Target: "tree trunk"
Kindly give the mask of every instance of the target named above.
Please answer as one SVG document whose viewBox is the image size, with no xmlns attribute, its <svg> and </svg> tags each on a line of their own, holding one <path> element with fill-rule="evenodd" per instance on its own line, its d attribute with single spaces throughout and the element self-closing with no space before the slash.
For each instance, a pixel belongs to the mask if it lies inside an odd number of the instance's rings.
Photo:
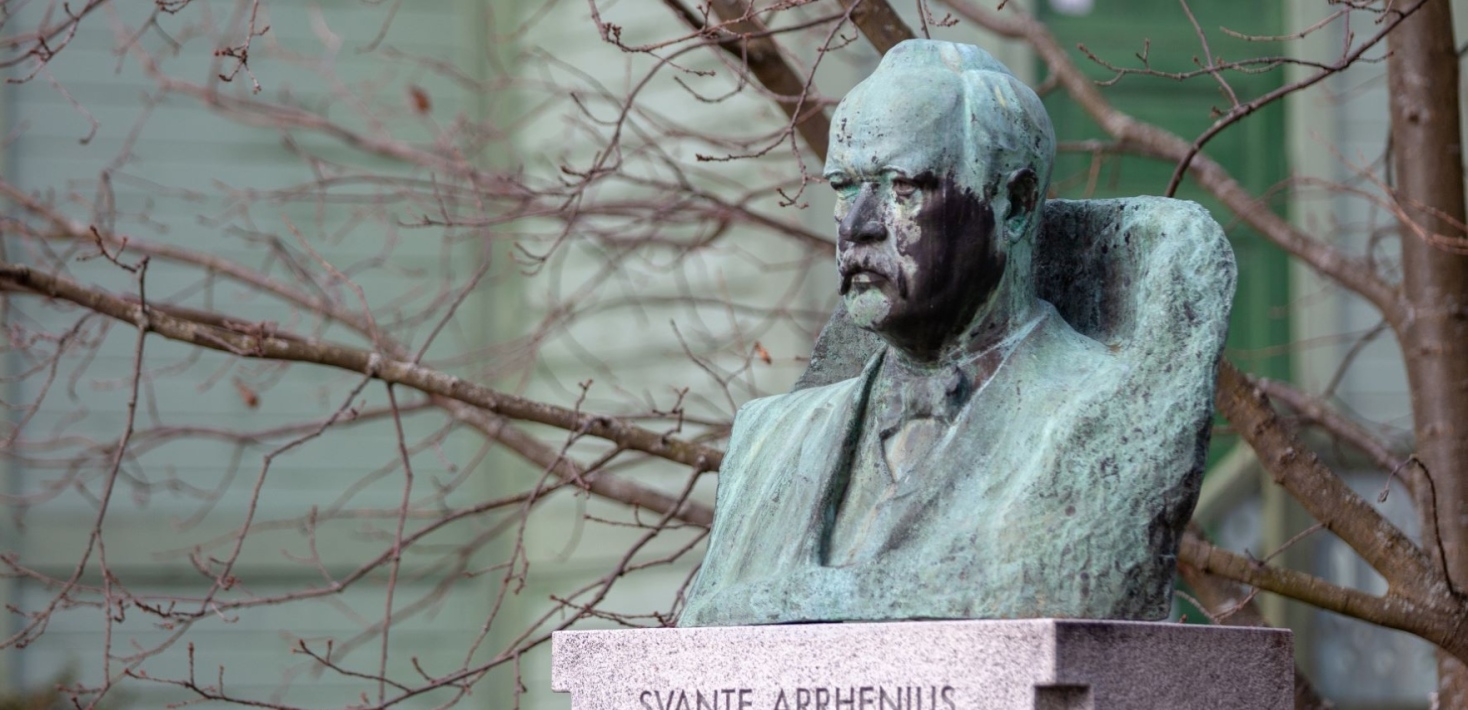
<svg viewBox="0 0 1468 710">
<path fill-rule="evenodd" d="M 1445 567 L 1456 590 L 1468 589 L 1468 258 L 1463 252 L 1464 191 L 1458 92 L 1459 71 L 1449 0 L 1431 0 L 1389 36 L 1389 83 L 1391 98 L 1393 169 L 1397 202 L 1402 210 L 1403 306 L 1397 326 L 1412 394 L 1416 447 L 1431 480 L 1417 504 L 1423 516 L 1424 549 Z M 1439 652 L 1439 708 L 1468 710 L 1468 666 Z M 1432 533 L 1438 530 L 1440 546 Z"/>
</svg>

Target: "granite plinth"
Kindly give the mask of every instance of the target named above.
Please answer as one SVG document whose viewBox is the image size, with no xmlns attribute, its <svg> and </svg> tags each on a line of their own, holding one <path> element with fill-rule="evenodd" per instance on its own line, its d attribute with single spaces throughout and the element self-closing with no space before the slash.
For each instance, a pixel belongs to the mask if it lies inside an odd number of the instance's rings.
<svg viewBox="0 0 1468 710">
<path fill-rule="evenodd" d="M 896 622 L 555 632 L 553 639 L 552 689 L 572 694 L 572 710 L 1188 710 L 1287 710 L 1292 707 L 1293 666 L 1291 633 L 1287 630 L 1117 621 L 1035 619 Z"/>
</svg>

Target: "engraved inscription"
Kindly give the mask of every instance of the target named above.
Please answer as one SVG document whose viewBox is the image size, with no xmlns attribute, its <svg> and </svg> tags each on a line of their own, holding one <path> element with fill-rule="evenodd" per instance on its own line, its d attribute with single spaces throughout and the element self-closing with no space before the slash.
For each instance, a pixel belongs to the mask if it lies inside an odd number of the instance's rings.
<svg viewBox="0 0 1468 710">
<path fill-rule="evenodd" d="M 650 689 L 641 691 L 638 696 L 642 710 L 958 710 L 954 699 L 956 690 L 953 686 L 891 686 L 867 685 L 869 686 L 804 687 L 769 689 L 735 688 L 705 689 Z"/>
</svg>

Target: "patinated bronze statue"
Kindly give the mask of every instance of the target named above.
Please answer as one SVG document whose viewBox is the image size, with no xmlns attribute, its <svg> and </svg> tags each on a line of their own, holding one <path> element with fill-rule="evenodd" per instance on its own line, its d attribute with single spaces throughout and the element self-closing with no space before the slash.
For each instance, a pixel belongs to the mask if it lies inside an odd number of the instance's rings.
<svg viewBox="0 0 1468 710">
<path fill-rule="evenodd" d="M 841 306 L 819 338 L 809 371 L 793 393 L 751 401 L 739 411 L 720 478 L 714 527 L 706 562 L 691 589 L 681 626 L 852 620 L 1053 617 L 1152 619 L 1167 614 L 1177 540 L 1196 500 L 1209 430 L 1214 371 L 1224 338 L 1235 274 L 1231 251 L 1217 224 L 1196 204 L 1159 198 L 1075 202 L 1045 201 L 1055 143 L 1049 117 L 1035 94 L 981 48 L 916 39 L 897 45 L 835 111 L 826 175 L 837 194 Z"/>
</svg>

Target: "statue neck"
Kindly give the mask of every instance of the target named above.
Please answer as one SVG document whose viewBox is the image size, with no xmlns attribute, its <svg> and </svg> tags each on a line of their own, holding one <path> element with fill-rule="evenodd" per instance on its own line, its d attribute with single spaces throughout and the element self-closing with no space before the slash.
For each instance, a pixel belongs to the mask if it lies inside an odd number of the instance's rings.
<svg viewBox="0 0 1468 710">
<path fill-rule="evenodd" d="M 967 325 L 957 331 L 934 352 L 913 352 L 889 343 L 895 358 L 903 369 L 918 375 L 926 371 L 945 370 L 951 366 L 975 359 L 1003 343 L 1018 330 L 1023 328 L 1035 318 L 1037 303 L 1033 285 L 1027 274 L 1022 278 L 1016 276 L 1016 272 L 1028 272 L 1027 269 L 1009 269 L 987 301 L 981 305 Z"/>
<path fill-rule="evenodd" d="M 915 362 L 893 347 L 883 363 L 882 385 L 873 395 L 877 404 L 871 411 L 870 419 L 884 440 L 909 422 L 921 419 L 932 419 L 948 423 L 955 421 L 972 396 L 982 390 L 1026 339 L 1033 333 L 1050 310 L 1036 307 L 1031 309 L 1025 319 L 1011 321 L 1011 327 L 1004 331 L 1001 338 L 984 349 L 965 353 L 961 356 L 936 363 Z"/>
</svg>

